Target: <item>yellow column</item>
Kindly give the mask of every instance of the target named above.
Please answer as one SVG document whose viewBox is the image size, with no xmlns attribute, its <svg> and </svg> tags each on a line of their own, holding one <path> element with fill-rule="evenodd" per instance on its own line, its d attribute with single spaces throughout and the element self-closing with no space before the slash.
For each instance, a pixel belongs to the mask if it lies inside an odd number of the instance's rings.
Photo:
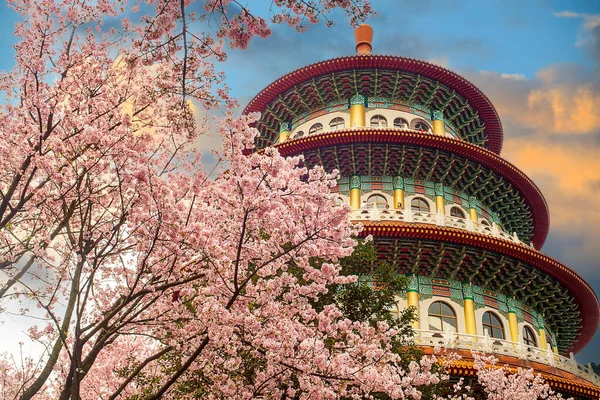
<svg viewBox="0 0 600 400">
<path fill-rule="evenodd" d="M 408 307 L 416 307 L 416 313 L 417 319 L 412 322 L 411 325 L 413 329 L 420 329 L 419 303 L 419 291 L 418 278 L 415 274 L 407 276 L 409 279 L 407 291 L 407 303 Z"/>
<path fill-rule="evenodd" d="M 474 302 L 472 299 L 468 299 L 464 298 L 464 308 L 465 324 L 466 334 L 477 335 L 476 325 L 475 314 Z"/>
<path fill-rule="evenodd" d="M 357 94 L 350 98 L 349 102 L 350 118 L 350 127 L 366 127 L 366 111 L 367 97 Z"/>
<path fill-rule="evenodd" d="M 393 196 L 394 194 L 394 209 L 396 209 L 400 210 L 404 209 L 404 190 L 400 189 L 394 189 Z"/>
<path fill-rule="evenodd" d="M 478 218 L 477 211 L 475 207 L 475 198 L 471 196 L 470 198 L 469 196 L 469 214 L 471 221 L 475 222 L 476 223 L 478 222 Z"/>
<path fill-rule="evenodd" d="M 414 306 L 416 309 L 416 314 L 417 318 L 416 320 L 412 321 L 411 325 L 413 329 L 420 329 L 419 312 L 419 293 L 414 291 L 408 291 L 407 293 L 407 297 L 408 307 L 410 307 Z"/>
<path fill-rule="evenodd" d="M 477 334 L 475 314 L 475 309 L 474 305 L 472 287 L 470 283 L 463 283 L 463 295 L 464 305 L 465 329 L 467 334 L 473 335 Z"/>
<path fill-rule="evenodd" d="M 405 204 L 404 195 L 404 181 L 403 177 L 399 176 L 395 176 L 393 179 L 393 209 L 399 210 L 404 209 Z"/>
<path fill-rule="evenodd" d="M 354 175 L 350 177 L 350 205 L 352 210 L 356 210 L 360 209 L 361 205 L 361 192 L 360 187 L 361 183 L 360 176 Z"/>
<path fill-rule="evenodd" d="M 516 342 L 518 342 L 518 324 L 517 317 L 515 311 L 509 311 L 508 314 L 509 326 L 511 337 L 511 341 Z"/>
<path fill-rule="evenodd" d="M 445 127 L 443 119 L 443 115 L 441 111 L 432 111 L 433 132 L 437 135 L 444 136 L 445 136 Z"/>
<path fill-rule="evenodd" d="M 291 123 L 286 121 L 287 122 L 282 122 L 280 126 L 280 130 L 278 143 L 282 143 L 286 141 L 290 136 L 291 132 Z"/>
<path fill-rule="evenodd" d="M 445 214 L 445 206 L 444 197 L 442 196 L 436 196 L 436 212 L 440 213 Z"/>
<path fill-rule="evenodd" d="M 435 195 L 436 207 L 436 212 L 438 213 L 445 214 L 445 208 L 444 189 L 443 184 L 437 182 L 434 186 Z"/>
<path fill-rule="evenodd" d="M 542 350 L 546 350 L 548 349 L 548 345 L 546 339 L 545 330 L 543 326 L 540 326 L 539 332 L 540 340 L 540 347 Z"/>
</svg>

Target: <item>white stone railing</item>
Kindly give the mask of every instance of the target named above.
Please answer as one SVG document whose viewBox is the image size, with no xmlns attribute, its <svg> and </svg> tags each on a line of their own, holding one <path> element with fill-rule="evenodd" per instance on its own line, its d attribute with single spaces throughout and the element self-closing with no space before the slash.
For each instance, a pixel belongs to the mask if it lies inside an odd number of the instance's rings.
<svg viewBox="0 0 600 400">
<path fill-rule="evenodd" d="M 439 331 L 417 330 L 414 338 L 415 344 L 423 346 L 442 347 L 449 349 L 456 349 L 478 351 L 499 355 L 515 357 L 520 359 L 539 363 L 547 365 L 569 372 L 600 387 L 600 377 L 596 374 L 590 366 L 585 366 L 577 363 L 572 352 L 570 358 L 555 353 L 550 350 L 543 350 L 537 347 L 526 345 L 523 343 L 497 339 L 486 335 L 482 336 L 459 333 L 449 331 L 443 332 Z"/>
<path fill-rule="evenodd" d="M 451 227 L 488 235 L 524 245 L 527 245 L 520 241 L 516 233 L 510 234 L 503 231 L 493 221 L 491 226 L 474 222 L 469 218 L 461 218 L 437 213 L 421 212 L 413 211 L 409 208 L 402 210 L 393 210 L 373 208 L 352 210 L 350 216 L 352 221 L 397 221 L 411 223 L 433 224 L 439 226 Z"/>
</svg>

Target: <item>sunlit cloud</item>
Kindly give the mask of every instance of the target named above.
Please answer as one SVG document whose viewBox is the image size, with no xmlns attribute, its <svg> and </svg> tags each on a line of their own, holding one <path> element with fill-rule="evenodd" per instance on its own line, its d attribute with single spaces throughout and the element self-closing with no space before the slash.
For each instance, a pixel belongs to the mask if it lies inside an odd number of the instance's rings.
<svg viewBox="0 0 600 400">
<path fill-rule="evenodd" d="M 600 115 L 596 112 L 600 107 L 600 93 L 595 93 L 591 84 L 584 84 L 574 87 L 566 84 L 548 88 L 543 88 L 531 91 L 527 99 L 529 111 L 538 117 L 533 120 L 535 120 L 553 132 L 558 134 L 565 133 L 591 133 L 597 130 L 600 125 Z M 539 121 L 539 116 L 543 116 L 543 120 Z"/>
</svg>

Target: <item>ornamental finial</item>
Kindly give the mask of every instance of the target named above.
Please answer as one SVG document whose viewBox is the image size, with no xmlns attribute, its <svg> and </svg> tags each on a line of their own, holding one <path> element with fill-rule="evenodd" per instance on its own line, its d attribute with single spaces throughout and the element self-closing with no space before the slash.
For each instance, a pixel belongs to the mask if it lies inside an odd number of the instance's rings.
<svg viewBox="0 0 600 400">
<path fill-rule="evenodd" d="M 372 48 L 372 44 L 371 46 L 373 35 L 373 30 L 371 26 L 367 24 L 362 24 L 356 28 L 354 32 L 356 45 L 356 50 L 359 55 L 370 55 Z"/>
</svg>

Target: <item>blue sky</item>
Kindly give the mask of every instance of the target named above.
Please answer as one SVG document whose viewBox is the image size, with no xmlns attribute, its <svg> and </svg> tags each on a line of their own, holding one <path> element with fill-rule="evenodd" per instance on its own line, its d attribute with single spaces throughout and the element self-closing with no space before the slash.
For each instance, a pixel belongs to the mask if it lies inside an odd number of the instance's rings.
<svg viewBox="0 0 600 400">
<path fill-rule="evenodd" d="M 375 28 L 373 53 L 405 56 L 428 60 L 454 70 L 476 84 L 494 103 L 504 124 L 505 145 L 502 155 L 530 176 L 546 196 L 551 213 L 551 231 L 543 251 L 568 265 L 578 272 L 600 293 L 600 253 L 595 246 L 600 233 L 600 128 L 600 117 L 595 115 L 600 106 L 600 1 L 504 0 L 372 0 L 380 15 L 368 22 Z M 246 51 L 231 51 L 228 61 L 220 66 L 229 75 L 228 84 L 243 106 L 266 85 L 292 70 L 320 60 L 354 53 L 353 32 L 337 13 L 333 18 L 337 21 L 335 27 L 311 26 L 303 35 L 285 26 L 276 26 L 272 36 L 264 40 L 255 39 Z M 0 71 L 12 68 L 12 32 L 16 16 L 4 6 L 0 11 Z M 600 334 L 596 334 L 593 342 L 577 356 L 578 361 L 600 363 Z M 267 11 L 271 0 L 253 0 L 246 3 L 258 11 Z"/>
</svg>

